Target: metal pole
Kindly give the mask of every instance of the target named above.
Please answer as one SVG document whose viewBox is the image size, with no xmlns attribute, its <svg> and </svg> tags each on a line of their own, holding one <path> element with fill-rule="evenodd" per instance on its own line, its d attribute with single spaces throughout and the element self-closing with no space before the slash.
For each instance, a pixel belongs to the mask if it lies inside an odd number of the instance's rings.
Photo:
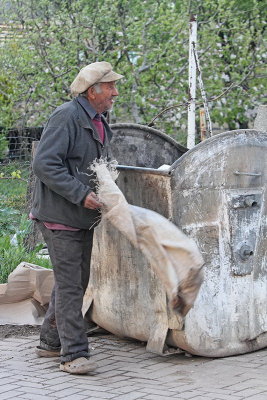
<svg viewBox="0 0 267 400">
<path fill-rule="evenodd" d="M 196 90 L 196 73 L 197 71 L 195 58 L 194 53 L 194 46 L 197 40 L 197 16 L 193 14 L 190 18 L 189 31 L 189 94 L 188 117 L 188 126 L 187 147 L 189 149 L 195 146 L 195 133 L 196 129 L 195 118 L 195 112 Z"/>
</svg>

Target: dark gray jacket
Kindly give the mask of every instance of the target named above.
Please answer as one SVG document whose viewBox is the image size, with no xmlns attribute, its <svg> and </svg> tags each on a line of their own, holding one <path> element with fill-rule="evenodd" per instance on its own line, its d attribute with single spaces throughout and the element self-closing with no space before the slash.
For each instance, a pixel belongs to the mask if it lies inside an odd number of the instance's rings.
<svg viewBox="0 0 267 400">
<path fill-rule="evenodd" d="M 83 205 L 84 199 L 91 191 L 95 191 L 95 175 L 87 168 L 96 159 L 109 156 L 109 142 L 113 134 L 104 118 L 103 122 L 105 127 L 106 135 L 104 146 L 100 141 L 98 134 L 90 117 L 78 101 L 75 99 L 58 107 L 51 116 L 44 129 L 33 163 L 33 171 L 38 178 L 36 183 L 32 209 L 31 212 L 38 220 L 63 224 L 77 228 L 88 229 L 99 220 L 99 211 L 86 209 Z"/>
</svg>

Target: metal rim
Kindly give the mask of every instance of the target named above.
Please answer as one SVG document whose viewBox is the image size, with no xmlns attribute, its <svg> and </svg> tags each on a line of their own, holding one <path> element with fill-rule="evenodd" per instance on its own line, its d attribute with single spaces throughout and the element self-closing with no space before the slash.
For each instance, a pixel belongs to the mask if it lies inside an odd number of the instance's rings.
<svg viewBox="0 0 267 400">
<path fill-rule="evenodd" d="M 110 126 L 112 130 L 119 129 L 127 128 L 141 130 L 153 135 L 161 137 L 161 138 L 170 143 L 179 150 L 184 153 L 188 151 L 188 149 L 177 142 L 177 141 L 166 134 L 156 129 L 149 127 L 145 125 L 129 123 L 119 123 L 115 124 L 110 124 Z"/>
<path fill-rule="evenodd" d="M 229 139 L 235 135 L 236 136 L 246 133 L 252 135 L 256 133 L 259 134 L 266 134 L 265 132 L 256 130 L 254 129 L 240 129 L 238 130 L 226 131 L 208 138 L 204 141 L 199 143 L 195 146 L 192 149 L 188 150 L 186 154 L 184 154 L 171 165 L 171 171 L 173 171 L 176 167 L 178 165 L 184 161 L 184 159 L 200 149 L 210 146 L 214 141 L 218 141 L 218 139 L 225 139 L 229 138 Z"/>
</svg>

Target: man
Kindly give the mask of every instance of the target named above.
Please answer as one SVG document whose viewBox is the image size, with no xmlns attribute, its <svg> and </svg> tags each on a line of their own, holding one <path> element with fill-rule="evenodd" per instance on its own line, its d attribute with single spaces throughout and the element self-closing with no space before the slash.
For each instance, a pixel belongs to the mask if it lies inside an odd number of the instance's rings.
<svg viewBox="0 0 267 400">
<path fill-rule="evenodd" d="M 75 96 L 73 100 L 62 105 L 53 112 L 44 129 L 33 163 L 33 170 L 38 179 L 36 186 L 31 215 L 36 221 L 47 244 L 54 272 L 55 283 L 48 310 L 41 328 L 40 345 L 35 349 L 38 356 L 44 357 L 61 356 L 60 370 L 75 374 L 84 374 L 94 370 L 96 366 L 90 359 L 83 317 L 81 312 L 83 296 L 89 282 L 90 263 L 93 240 L 93 227 L 99 222 L 101 205 L 95 193 L 95 178 L 88 169 L 90 164 L 101 157 L 109 157 L 109 143 L 112 133 L 102 113 L 111 109 L 118 92 L 115 82 L 123 77 L 112 70 L 111 64 L 105 62 L 95 62 L 84 67 L 78 74 L 71 85 L 71 93 Z"/>
</svg>

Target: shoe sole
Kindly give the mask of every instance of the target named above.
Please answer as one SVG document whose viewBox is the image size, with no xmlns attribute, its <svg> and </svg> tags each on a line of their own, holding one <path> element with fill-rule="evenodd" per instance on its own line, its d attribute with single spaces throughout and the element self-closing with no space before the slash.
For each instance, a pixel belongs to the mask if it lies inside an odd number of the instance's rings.
<svg viewBox="0 0 267 400">
<path fill-rule="evenodd" d="M 55 350 L 55 351 L 50 350 L 42 349 L 38 347 L 35 349 L 35 353 L 40 357 L 52 358 L 53 357 L 59 357 L 60 355 L 60 351 Z"/>
<path fill-rule="evenodd" d="M 66 372 L 70 374 L 74 374 L 81 375 L 96 371 L 97 365 L 91 362 L 89 366 L 88 363 L 79 365 L 71 365 L 70 363 L 66 363 L 64 364 L 60 364 L 60 370 L 64 372 Z"/>
</svg>

